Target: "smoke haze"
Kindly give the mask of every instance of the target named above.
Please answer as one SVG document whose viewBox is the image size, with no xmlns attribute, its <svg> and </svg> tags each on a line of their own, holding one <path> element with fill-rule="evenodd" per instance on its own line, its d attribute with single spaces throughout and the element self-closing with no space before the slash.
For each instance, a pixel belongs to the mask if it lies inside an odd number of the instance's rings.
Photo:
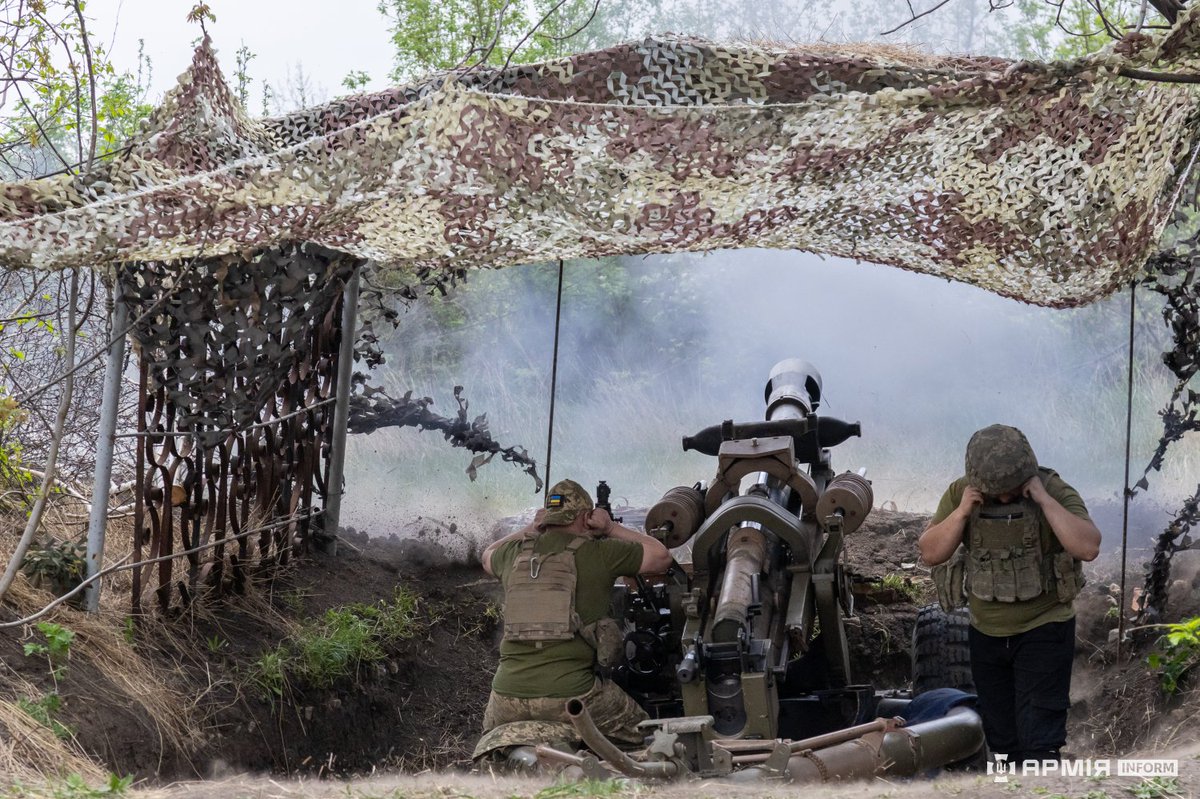
<svg viewBox="0 0 1200 799">
<path fill-rule="evenodd" d="M 1128 293 L 1070 312 L 1029 306 L 962 284 L 890 268 L 785 251 L 743 250 L 621 259 L 618 268 L 601 271 L 592 261 L 567 263 L 551 480 L 571 476 L 589 487 L 606 478 L 620 502 L 649 505 L 670 487 L 713 477 L 715 458 L 681 451 L 680 437 L 726 419 L 749 421 L 763 418 L 763 389 L 769 369 L 782 358 L 798 357 L 814 363 L 824 379 L 822 414 L 862 423 L 863 435 L 833 450 L 836 471 L 866 467 L 878 505 L 931 512 L 948 483 L 961 474 L 964 444 L 975 429 L 998 421 L 1024 429 L 1043 464 L 1057 469 L 1109 524 L 1108 541 L 1119 535 L 1119 497 L 1123 486 Z M 475 411 L 487 411 L 497 441 L 525 444 L 544 467 L 553 335 L 556 266 L 542 264 L 478 273 L 455 297 L 456 318 L 433 303 L 409 309 L 392 343 L 381 383 L 434 397 L 442 414 L 451 412 L 450 386 L 462 383 Z M 344 523 L 379 535 L 394 531 L 395 520 L 423 513 L 473 526 L 540 504 L 528 477 L 498 461 L 480 470 L 478 483 L 465 480 L 466 452 L 451 450 L 435 436 L 407 429 L 351 437 Z M 1137 480 L 1161 433 L 1156 412 L 1169 396 L 1170 376 L 1159 361 L 1164 336 L 1143 291 L 1135 359 L 1133 479 Z M 1152 476 L 1152 492 L 1137 500 L 1147 537 L 1167 520 L 1166 511 L 1191 491 L 1187 443 L 1169 457 L 1165 474 Z"/>
</svg>

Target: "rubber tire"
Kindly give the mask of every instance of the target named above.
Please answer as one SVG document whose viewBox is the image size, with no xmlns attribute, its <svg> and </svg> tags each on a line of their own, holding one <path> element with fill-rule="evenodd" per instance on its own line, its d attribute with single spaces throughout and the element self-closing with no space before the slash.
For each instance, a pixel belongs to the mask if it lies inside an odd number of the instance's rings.
<svg viewBox="0 0 1200 799">
<path fill-rule="evenodd" d="M 969 627 L 969 613 L 965 607 L 948 614 L 936 603 L 919 609 L 912 637 L 912 679 L 914 696 L 938 688 L 954 688 L 971 693 L 975 692 L 970 663 L 968 631 Z"/>
</svg>

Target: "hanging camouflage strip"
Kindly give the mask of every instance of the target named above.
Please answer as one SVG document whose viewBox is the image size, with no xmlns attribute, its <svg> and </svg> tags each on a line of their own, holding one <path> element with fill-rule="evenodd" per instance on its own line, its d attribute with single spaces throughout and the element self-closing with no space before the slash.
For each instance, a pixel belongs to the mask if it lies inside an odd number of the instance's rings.
<svg viewBox="0 0 1200 799">
<path fill-rule="evenodd" d="M 1200 432 L 1200 393 L 1189 387 L 1196 374 L 1200 372 L 1200 256 L 1179 253 L 1188 251 L 1195 252 L 1196 241 L 1171 253 L 1163 253 L 1150 260 L 1147 283 L 1152 290 L 1164 297 L 1163 318 L 1172 333 L 1172 349 L 1163 354 L 1163 361 L 1178 380 L 1166 406 L 1159 413 L 1163 423 L 1163 434 L 1141 478 L 1131 490 L 1131 495 L 1149 488 L 1149 472 L 1161 470 L 1169 447 L 1191 433 Z M 1185 501 L 1173 519 L 1156 538 L 1152 556 L 1147 564 L 1144 588 L 1137 615 L 1137 625 L 1155 624 L 1164 621 L 1169 592 L 1171 563 L 1175 554 L 1193 546 L 1192 532 L 1200 522 L 1200 484 L 1195 493 Z"/>
<path fill-rule="evenodd" d="M 350 397 L 348 432 L 353 433 L 369 433 L 384 427 L 416 427 L 422 430 L 439 430 L 452 446 L 465 448 L 477 454 L 468 465 L 466 472 L 472 481 L 476 479 L 478 468 L 489 463 L 498 453 L 504 461 L 520 466 L 535 482 L 535 493 L 542 490 L 543 482 L 537 471 L 536 463 L 522 446 L 502 447 L 492 438 L 485 413 L 468 420 L 468 401 L 462 394 L 463 386 L 454 386 L 453 395 L 459 407 L 456 416 L 451 418 L 438 415 L 427 409 L 434 401 L 428 397 L 413 399 L 411 390 L 400 398 L 393 398 L 382 389 L 368 387 Z"/>
<path fill-rule="evenodd" d="M 186 559 L 164 559 L 154 567 L 135 569 L 132 590 L 134 611 L 141 610 L 145 591 L 152 590 L 163 610 L 208 591 L 242 590 L 253 576 L 266 576 L 313 540 L 329 536 L 321 517 L 327 500 L 343 285 L 358 264 L 346 255 L 309 245 L 263 251 L 246 260 L 233 256 L 194 259 L 180 263 L 143 263 L 118 273 L 141 365 L 134 519 L 135 560 L 187 552 Z"/>
<path fill-rule="evenodd" d="M 347 98 L 273 119 L 251 120 L 225 83 L 208 40 L 129 151 L 80 178 L 66 175 L 0 187 L 0 264 L 42 269 L 243 254 L 290 241 L 305 241 L 412 273 L 604 255 L 758 246 L 801 250 L 856 258 L 965 281 L 1006 296 L 1055 307 L 1084 303 L 1127 284 L 1154 250 L 1194 138 L 1198 94 L 1187 85 L 1129 80 L 1116 75 L 1118 68 L 1191 69 L 1200 58 L 1200 9 L 1191 9 L 1165 37 L 1131 36 L 1103 54 L 1069 62 L 1043 64 L 968 57 L 938 57 L 881 47 L 720 45 L 687 38 L 653 39 L 534 65 L 460 71 L 411 86 Z"/>
</svg>

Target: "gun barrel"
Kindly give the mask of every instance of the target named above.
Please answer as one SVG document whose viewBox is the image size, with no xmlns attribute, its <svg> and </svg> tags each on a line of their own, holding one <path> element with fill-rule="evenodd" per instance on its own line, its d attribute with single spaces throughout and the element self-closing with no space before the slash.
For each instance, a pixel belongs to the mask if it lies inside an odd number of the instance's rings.
<svg viewBox="0 0 1200 799">
<path fill-rule="evenodd" d="M 718 643 L 736 642 L 748 623 L 750 606 L 757 604 L 756 590 L 758 579 L 763 570 L 766 557 L 766 539 L 762 531 L 751 527 L 742 527 L 730 536 L 727 546 L 726 565 L 712 630 L 713 641 Z"/>
</svg>

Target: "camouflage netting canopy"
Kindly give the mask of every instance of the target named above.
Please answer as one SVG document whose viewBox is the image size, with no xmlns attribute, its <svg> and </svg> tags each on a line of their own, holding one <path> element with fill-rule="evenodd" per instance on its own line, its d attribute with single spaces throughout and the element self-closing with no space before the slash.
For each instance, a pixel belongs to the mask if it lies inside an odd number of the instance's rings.
<svg viewBox="0 0 1200 799">
<path fill-rule="evenodd" d="M 0 186 L 0 265 L 42 269 L 248 254 L 304 241 L 413 274 L 565 258 L 738 247 L 788 248 L 861 259 L 965 281 L 1003 295 L 1053 307 L 1082 304 L 1128 284 L 1154 252 L 1192 158 L 1198 93 L 1186 84 L 1130 80 L 1120 69 L 1190 70 L 1200 64 L 1200 6 L 1161 37 L 1133 35 L 1104 53 L 1077 61 L 1047 64 L 969 57 L 936 57 L 880 46 L 723 45 L 681 37 L 657 38 L 535 65 L 459 70 L 404 87 L 350 97 L 273 119 L 250 119 L 226 85 L 208 40 L 133 146 L 82 177 L 66 175 Z"/>
</svg>

